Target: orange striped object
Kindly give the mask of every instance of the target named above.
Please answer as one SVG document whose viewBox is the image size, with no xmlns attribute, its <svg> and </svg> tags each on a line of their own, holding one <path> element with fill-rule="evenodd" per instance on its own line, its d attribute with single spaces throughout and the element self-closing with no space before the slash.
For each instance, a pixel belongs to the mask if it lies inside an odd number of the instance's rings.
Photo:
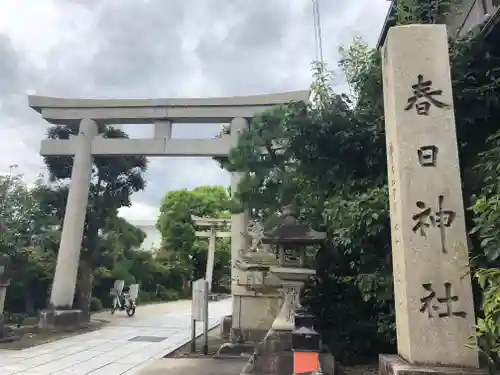
<svg viewBox="0 0 500 375">
<path fill-rule="evenodd" d="M 319 371 L 319 352 L 301 351 L 293 351 L 293 368 L 294 374 L 300 374 L 315 371 Z"/>
</svg>

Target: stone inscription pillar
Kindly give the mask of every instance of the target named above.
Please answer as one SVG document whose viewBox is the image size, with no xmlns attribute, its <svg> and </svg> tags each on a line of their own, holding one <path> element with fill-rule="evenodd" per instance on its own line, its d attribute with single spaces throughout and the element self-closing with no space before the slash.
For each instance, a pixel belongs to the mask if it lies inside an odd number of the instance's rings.
<svg viewBox="0 0 500 375">
<path fill-rule="evenodd" d="M 50 304 L 55 308 L 72 306 L 74 297 L 79 264 L 81 247 L 88 199 L 93 162 L 91 151 L 92 140 L 98 133 L 97 123 L 90 119 L 83 119 L 80 124 L 78 136 L 73 138 L 75 150 L 71 179 L 65 213 L 53 284 L 51 293 Z"/>
<path fill-rule="evenodd" d="M 239 276 L 241 272 L 235 265 L 237 260 L 240 259 L 240 251 L 247 248 L 246 238 L 244 234 L 248 225 L 249 216 L 247 211 L 242 212 L 244 213 L 233 214 L 231 218 L 231 272 L 233 303 L 233 315 L 232 324 L 233 328 L 240 328 L 241 301 L 241 297 L 234 294 L 235 287 Z M 242 118 L 234 118 L 231 122 L 231 126 L 230 130 L 232 147 L 236 147 L 238 143 L 238 138 L 240 133 L 248 129 L 248 123 L 246 119 Z M 235 172 L 231 172 L 231 191 L 233 195 L 237 191 L 239 183 L 243 177 L 243 173 Z"/>
<path fill-rule="evenodd" d="M 398 353 L 404 360 L 415 365 L 445 366 L 477 368 L 478 356 L 475 351 L 466 347 L 475 322 L 470 275 L 463 276 L 468 270 L 468 252 L 458 155 L 446 28 L 442 25 L 410 25 L 390 28 L 383 52 L 383 74 L 385 121 L 387 143 L 389 190 L 396 314 Z"/>
</svg>

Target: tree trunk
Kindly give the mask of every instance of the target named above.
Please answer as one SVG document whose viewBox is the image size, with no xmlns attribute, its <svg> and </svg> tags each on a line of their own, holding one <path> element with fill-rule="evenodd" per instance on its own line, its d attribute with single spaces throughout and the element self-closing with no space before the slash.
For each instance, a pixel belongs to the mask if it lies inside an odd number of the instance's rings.
<svg viewBox="0 0 500 375">
<path fill-rule="evenodd" d="M 91 268 L 87 266 L 84 262 L 80 262 L 77 285 L 77 290 L 76 307 L 82 311 L 82 315 L 85 321 L 88 322 L 90 321 L 91 313 L 91 303 L 93 283 L 93 276 Z"/>
<path fill-rule="evenodd" d="M 24 290 L 24 297 L 25 313 L 29 316 L 35 316 L 35 306 L 32 294 L 30 289 L 32 289 L 30 287 L 26 287 Z"/>
</svg>

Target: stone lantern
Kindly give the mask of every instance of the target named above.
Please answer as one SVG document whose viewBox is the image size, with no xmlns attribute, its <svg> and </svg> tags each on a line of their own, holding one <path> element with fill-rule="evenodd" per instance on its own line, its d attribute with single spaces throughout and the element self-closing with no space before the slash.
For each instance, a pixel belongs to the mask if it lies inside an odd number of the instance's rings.
<svg viewBox="0 0 500 375">
<path fill-rule="evenodd" d="M 249 374 L 256 375 L 267 374 L 288 375 L 293 373 L 294 367 L 294 351 L 304 351 L 304 344 L 308 344 L 306 349 L 315 345 L 318 346 L 318 334 L 312 331 L 308 326 L 312 326 L 312 317 L 306 313 L 296 314 L 300 306 L 300 292 L 306 280 L 315 274 L 315 270 L 305 268 L 305 260 L 307 247 L 321 244 L 325 241 L 326 233 L 318 232 L 305 225 L 297 223 L 295 207 L 291 205 L 283 208 L 284 220 L 283 224 L 264 234 L 261 242 L 273 247 L 278 259 L 277 264 L 270 266 L 269 272 L 282 283 L 283 304 L 264 340 L 258 344 L 253 355 L 240 374 Z M 294 329 L 296 319 L 298 324 L 303 325 L 300 330 Z"/>
<path fill-rule="evenodd" d="M 284 301 L 280 311 L 272 325 L 273 331 L 287 331 L 291 332 L 294 328 L 294 316 L 296 311 L 300 306 L 300 292 L 306 280 L 315 274 L 315 270 L 305 268 L 306 247 L 323 244 L 326 237 L 326 233 L 316 231 L 306 225 L 298 223 L 296 217 L 296 211 L 294 205 L 289 205 L 282 210 L 285 217 L 284 223 L 271 231 L 266 233 L 262 241 L 265 244 L 269 244 L 274 246 L 278 257 L 278 265 L 270 267 L 270 272 L 280 279 L 282 283 Z"/>
</svg>

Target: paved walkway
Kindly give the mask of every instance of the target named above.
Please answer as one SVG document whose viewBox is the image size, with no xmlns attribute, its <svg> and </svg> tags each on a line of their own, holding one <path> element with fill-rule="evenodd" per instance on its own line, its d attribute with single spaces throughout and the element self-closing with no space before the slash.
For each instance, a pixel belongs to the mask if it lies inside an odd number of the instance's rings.
<svg viewBox="0 0 500 375">
<path fill-rule="evenodd" d="M 136 374 L 151 362 L 164 356 L 189 342 L 191 334 L 191 314 L 189 309 L 141 319 L 140 314 L 141 310 L 139 306 L 135 317 L 126 320 L 117 326 L 113 326 L 20 351 L 0 351 L 0 375 L 129 375 Z M 231 299 L 210 303 L 209 312 L 209 328 L 215 327 L 223 316 L 230 314 L 231 310 Z M 202 333 L 202 324 L 198 324 L 198 334 Z"/>
<path fill-rule="evenodd" d="M 240 374 L 242 370 L 248 361 L 248 358 L 243 357 L 241 358 L 222 359 L 204 358 L 167 358 L 156 361 L 140 372 L 140 375 L 226 375 L 235 375 Z"/>
<path fill-rule="evenodd" d="M 146 304 L 140 304 L 137 310 L 136 318 L 151 318 L 169 313 L 180 312 L 190 309 L 192 302 L 191 300 L 184 299 L 175 301 Z M 107 325 L 112 326 L 126 324 L 131 320 L 124 312 L 118 312 L 113 315 L 110 314 L 109 310 L 103 310 L 103 311 L 92 314 L 92 319 L 97 320 L 104 320 L 108 322 Z"/>
</svg>

